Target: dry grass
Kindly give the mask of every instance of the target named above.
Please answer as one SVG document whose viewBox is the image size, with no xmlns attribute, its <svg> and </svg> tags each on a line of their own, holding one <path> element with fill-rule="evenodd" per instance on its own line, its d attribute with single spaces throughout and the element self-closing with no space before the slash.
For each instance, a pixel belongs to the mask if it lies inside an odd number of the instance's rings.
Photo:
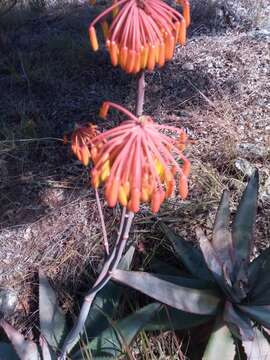
<svg viewBox="0 0 270 360">
<path fill-rule="evenodd" d="M 1 89 L 0 118 L 0 263 L 5 265 L 0 270 L 0 286 L 14 288 L 21 296 L 15 321 L 25 330 L 36 323 L 37 311 L 28 316 L 30 309 L 36 309 L 36 269 L 42 269 L 52 280 L 58 290 L 61 302 L 67 312 L 75 309 L 73 295 L 84 290 L 87 282 L 99 272 L 103 251 L 100 227 L 93 194 L 89 188 L 87 174 L 58 139 L 73 127 L 74 122 L 94 121 L 104 128 L 113 127 L 113 120 L 101 121 L 96 116 L 100 103 L 106 99 L 121 103 L 132 110 L 134 106 L 135 79 L 121 73 L 120 69 L 112 69 L 105 52 L 94 54 L 89 51 L 86 26 L 98 8 L 92 9 L 86 4 L 73 4 L 44 9 L 39 13 L 20 8 L 12 18 L 6 16 L 0 28 L 3 53 L 0 60 L 0 85 Z M 231 203 L 233 211 L 246 182 L 246 176 L 235 168 L 235 160 L 239 158 L 238 143 L 252 143 L 269 150 L 269 137 L 266 130 L 269 125 L 269 90 L 265 81 L 269 57 L 267 38 L 257 34 L 230 30 L 225 20 L 218 19 L 216 11 L 211 21 L 203 15 L 207 8 L 200 2 L 202 7 L 190 31 L 188 45 L 183 49 L 178 49 L 174 61 L 161 70 L 147 75 L 147 87 L 145 112 L 154 116 L 158 121 L 185 127 L 190 135 L 191 142 L 186 152 L 193 165 L 190 186 L 190 195 L 187 201 L 181 202 L 176 198 L 165 203 L 158 217 L 191 241 L 196 241 L 193 229 L 198 223 L 210 233 L 215 212 L 223 189 L 228 188 L 231 192 Z M 139 246 L 135 262 L 137 267 L 146 269 L 152 256 L 174 260 L 170 247 L 156 225 L 157 221 L 146 206 L 136 218 L 132 234 Z M 133 350 L 135 359 L 166 359 L 181 358 L 179 350 L 182 339 L 172 332 L 152 336 L 141 333 Z M 265 199 L 259 203 L 256 242 L 258 250 L 269 245 L 270 205 Z M 260 170 L 262 188 L 269 175 L 269 153 L 262 157 L 243 156 Z M 106 208 L 106 222 L 110 236 L 114 233 L 119 217 L 119 208 L 113 211 Z M 189 63 L 193 66 L 191 70 L 183 70 L 182 65 Z"/>
</svg>

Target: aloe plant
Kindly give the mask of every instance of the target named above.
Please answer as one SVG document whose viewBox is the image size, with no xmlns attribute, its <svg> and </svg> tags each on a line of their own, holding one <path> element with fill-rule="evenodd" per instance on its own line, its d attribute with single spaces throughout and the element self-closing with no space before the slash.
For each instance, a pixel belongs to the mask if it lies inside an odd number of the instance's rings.
<svg viewBox="0 0 270 360">
<path fill-rule="evenodd" d="M 162 314 L 162 307 L 160 303 L 156 303 L 150 304 L 138 310 L 132 314 L 118 321 L 113 321 L 112 319 L 119 304 L 120 297 L 123 292 L 123 288 L 110 281 L 96 296 L 85 325 L 85 337 L 77 339 L 69 356 L 74 360 L 90 358 L 100 360 L 103 358 L 112 359 L 122 354 L 138 333 L 149 321 L 160 313 Z M 1 360 L 36 360 L 40 359 L 47 360 L 52 360 L 57 359 L 58 352 L 68 331 L 68 326 L 64 314 L 58 306 L 56 295 L 45 276 L 40 273 L 39 280 L 39 300 L 40 332 L 39 345 L 33 341 L 25 340 L 24 336 L 3 319 L 0 319 L 0 325 L 6 334 L 9 342 L 0 342 L 0 356 Z M 130 265 L 135 248 L 131 247 L 122 260 L 119 265 L 119 269 L 128 269 Z M 155 321 L 159 321 L 157 317 Z"/>
<path fill-rule="evenodd" d="M 215 330 L 210 338 L 204 359 L 216 359 L 221 348 L 218 344 L 227 343 L 226 348 L 229 352 L 236 342 L 241 344 L 240 348 L 245 350 L 248 357 L 252 351 L 252 358 L 266 359 L 266 356 L 270 354 L 270 346 L 266 339 L 264 330 L 270 329 L 270 247 L 259 256 L 251 262 L 251 254 L 254 246 L 253 233 L 256 217 L 257 202 L 259 182 L 258 170 L 256 170 L 250 179 L 241 199 L 230 230 L 229 195 L 227 191 L 224 192 L 219 205 L 213 229 L 212 241 L 209 241 L 201 229 L 196 229 L 200 248 L 196 248 L 188 242 L 173 233 L 165 224 L 161 223 L 161 227 L 168 238 L 172 243 L 176 253 L 189 273 L 184 275 L 159 274 L 115 270 L 112 275 L 113 280 L 129 286 L 169 306 L 180 310 L 186 315 L 202 317 L 202 321 L 209 321 L 209 317 L 215 321 Z"/>
</svg>

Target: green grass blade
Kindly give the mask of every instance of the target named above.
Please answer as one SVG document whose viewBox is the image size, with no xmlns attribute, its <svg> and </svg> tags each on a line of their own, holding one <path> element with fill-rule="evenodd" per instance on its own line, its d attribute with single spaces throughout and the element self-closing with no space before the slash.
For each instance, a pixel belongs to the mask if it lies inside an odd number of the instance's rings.
<svg viewBox="0 0 270 360">
<path fill-rule="evenodd" d="M 158 278 L 158 277 L 152 274 L 141 272 L 132 272 L 116 270 L 112 274 L 112 279 L 116 281 L 131 287 L 161 302 L 177 309 L 191 313 L 207 315 L 211 315 L 216 313 L 220 301 L 216 293 L 212 290 L 199 290 L 186 287 L 180 286 Z"/>
</svg>

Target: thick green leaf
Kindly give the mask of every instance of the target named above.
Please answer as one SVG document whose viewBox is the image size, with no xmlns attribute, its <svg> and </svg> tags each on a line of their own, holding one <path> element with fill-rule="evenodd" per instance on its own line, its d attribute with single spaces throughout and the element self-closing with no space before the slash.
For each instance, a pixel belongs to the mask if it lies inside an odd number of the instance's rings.
<svg viewBox="0 0 270 360">
<path fill-rule="evenodd" d="M 251 319 L 255 321 L 259 324 L 264 326 L 269 329 L 270 329 L 270 306 L 250 306 L 238 305 L 239 308 L 245 313 L 249 315 Z"/>
<path fill-rule="evenodd" d="M 123 287 L 122 287 L 111 281 L 101 290 L 100 290 L 94 300 L 88 315 L 85 326 L 88 338 L 93 338 L 97 336 L 105 329 L 110 325 L 110 320 L 118 306 L 120 298 L 124 291 Z M 134 246 L 131 246 L 122 259 L 117 268 L 124 270 L 128 270 L 131 264 L 135 250 Z"/>
<path fill-rule="evenodd" d="M 200 289 L 204 290 L 208 289 L 215 290 L 218 294 L 218 289 L 215 283 L 209 281 L 196 278 L 187 276 L 182 276 L 178 275 L 178 276 L 159 274 L 151 274 L 153 275 L 157 278 L 178 285 L 192 289 Z"/>
<path fill-rule="evenodd" d="M 0 342 L 0 359 L 3 360 L 19 360 L 19 358 L 18 356 L 11 345 L 3 342 Z"/>
<path fill-rule="evenodd" d="M 214 331 L 209 340 L 203 358 L 203 360 L 215 360 L 220 359 L 233 360 L 235 355 L 235 347 L 233 338 L 227 326 L 223 326 Z"/>
<path fill-rule="evenodd" d="M 97 337 L 92 341 L 85 345 L 84 349 L 89 351 L 90 350 L 94 359 L 107 356 L 111 356 L 114 358 L 122 353 L 127 345 L 128 347 L 137 335 L 146 325 L 159 310 L 161 308 L 161 304 L 155 303 L 146 306 L 123 319 L 118 321 L 105 330 Z M 73 360 L 81 359 L 81 350 L 75 353 L 72 357 Z"/>
<path fill-rule="evenodd" d="M 259 175 L 257 169 L 251 177 L 245 190 L 243 194 L 234 219 L 232 226 L 232 235 L 233 245 L 235 250 L 235 254 L 237 265 L 244 261 L 248 262 L 249 260 L 251 249 L 253 246 L 253 228 L 255 224 L 257 207 L 257 203 L 259 183 Z"/>
<path fill-rule="evenodd" d="M 208 267 L 212 273 L 215 279 L 219 282 L 222 277 L 222 264 L 215 250 L 201 228 L 197 228 L 196 231 L 197 238 L 199 242 L 202 253 L 203 253 L 204 259 Z"/>
<path fill-rule="evenodd" d="M 232 260 L 231 256 L 232 252 L 232 238 L 230 230 L 230 220 L 229 199 L 229 195 L 228 191 L 224 191 L 217 211 L 213 229 L 212 245 L 222 262 L 228 264 L 228 268 L 230 275 L 232 272 Z"/>
<path fill-rule="evenodd" d="M 253 341 L 244 341 L 242 342 L 245 352 L 247 356 L 247 359 L 269 360 L 270 352 L 270 346 L 268 342 L 261 332 L 260 333 L 259 329 L 255 329 L 255 336 Z"/>
<path fill-rule="evenodd" d="M 252 304 L 263 305 L 270 305 L 270 279 L 269 275 L 270 271 L 270 248 L 268 248 L 250 264 L 249 269 L 249 282 L 250 292 L 249 290 L 250 297 L 250 301 Z"/>
<path fill-rule="evenodd" d="M 12 326 L 5 321 L 6 320 L 1 319 L 0 322 L 0 327 L 2 327 L 6 334 L 12 344 L 12 345 L 20 359 L 27 360 L 40 360 L 40 356 L 39 354 L 37 345 L 32 341 L 27 341 L 25 340 L 23 335 L 19 332 Z"/>
<path fill-rule="evenodd" d="M 178 275 L 182 276 L 185 274 L 186 276 L 186 271 L 181 270 L 175 266 L 172 265 L 164 262 L 156 258 L 153 258 L 149 264 L 149 268 L 151 272 L 163 274 L 176 276 Z"/>
<path fill-rule="evenodd" d="M 181 237 L 175 234 L 171 229 L 161 222 L 160 225 L 165 235 L 171 242 L 173 246 L 175 251 L 189 272 L 196 277 L 207 280 L 212 281 L 213 279 L 211 273 L 207 267 L 204 260 L 203 256 L 200 250 L 196 248 L 191 244 L 185 240 Z"/>
<path fill-rule="evenodd" d="M 223 319 L 231 331 L 232 334 L 237 338 L 250 341 L 254 339 L 254 333 L 251 321 L 249 317 L 244 313 L 235 305 L 227 301 L 224 307 L 223 318 Z"/>
<path fill-rule="evenodd" d="M 40 274 L 39 279 L 39 308 L 40 330 L 42 335 L 46 340 L 51 347 L 55 348 L 59 348 L 64 337 L 66 333 L 66 322 L 65 317 L 58 305 L 56 295 L 54 291 L 50 285 L 47 278 L 42 274 Z"/>
<path fill-rule="evenodd" d="M 56 360 L 56 353 L 51 349 L 43 336 L 40 336 L 39 341 L 41 351 L 42 355 L 42 360 Z"/>
<path fill-rule="evenodd" d="M 155 274 L 151 274 L 142 272 L 131 272 L 119 270 L 115 270 L 112 274 L 112 279 L 140 291 L 145 294 L 161 302 L 178 309 L 184 311 L 197 314 L 211 315 L 216 313 L 220 300 L 216 295 L 216 293 L 212 290 L 203 290 L 191 289 L 187 287 L 180 286 L 158 278 Z"/>
<path fill-rule="evenodd" d="M 200 325 L 212 320 L 214 316 L 205 315 L 201 315 L 188 313 L 166 306 L 162 306 L 159 311 L 156 312 L 154 316 L 151 320 L 144 328 L 145 331 L 161 331 L 176 330 L 180 330 L 189 329 Z"/>
</svg>

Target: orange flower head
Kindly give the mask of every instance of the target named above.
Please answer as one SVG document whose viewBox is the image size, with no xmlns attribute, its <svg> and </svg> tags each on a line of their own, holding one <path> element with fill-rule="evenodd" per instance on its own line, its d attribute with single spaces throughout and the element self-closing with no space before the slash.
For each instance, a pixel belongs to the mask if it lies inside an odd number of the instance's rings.
<svg viewBox="0 0 270 360">
<path fill-rule="evenodd" d="M 99 133 L 96 126 L 92 124 L 89 124 L 85 126 L 78 126 L 73 133 L 71 138 L 72 150 L 73 152 L 81 162 L 82 162 L 84 166 L 88 165 L 91 158 L 91 152 L 93 156 L 94 151 L 90 149 L 92 144 L 92 139 L 99 134 Z"/>
<path fill-rule="evenodd" d="M 184 130 L 175 127 L 156 124 L 150 116 L 143 116 L 137 117 L 119 105 L 109 102 L 105 102 L 101 109 L 101 113 L 106 117 L 109 108 L 113 107 L 123 112 L 129 118 L 116 127 L 103 133 L 99 134 L 91 140 L 94 148 L 98 150 L 91 173 L 92 177 L 92 185 L 96 188 L 103 183 L 105 184 L 105 197 L 109 206 L 114 207 L 118 202 L 123 206 L 127 206 L 130 211 L 138 212 L 142 202 L 149 202 L 153 212 L 157 212 L 165 198 L 170 197 L 173 193 L 177 181 L 180 196 L 185 199 L 188 194 L 188 186 L 187 179 L 190 167 L 189 161 L 182 153 L 179 147 L 179 139 L 186 138 Z M 165 134 L 164 132 L 168 132 L 176 134 L 176 138 Z"/>
<path fill-rule="evenodd" d="M 113 2 L 113 5 L 104 11 L 90 24 L 89 29 L 90 42 L 94 51 L 98 50 L 98 42 L 95 29 L 95 24 L 100 21 L 102 25 L 103 33 L 106 39 L 106 44 L 113 66 L 119 66 L 128 73 L 137 73 L 142 70 L 146 69 L 152 71 L 157 65 L 162 67 L 166 61 L 171 60 L 177 43 L 184 45 L 186 40 L 186 31 L 187 25 L 190 21 L 189 8 L 189 4 L 187 0 L 177 0 L 183 6 L 183 16 L 175 9 L 162 0 L 120 0 Z M 109 27 L 106 19 L 112 11 L 114 19 Z"/>
</svg>

